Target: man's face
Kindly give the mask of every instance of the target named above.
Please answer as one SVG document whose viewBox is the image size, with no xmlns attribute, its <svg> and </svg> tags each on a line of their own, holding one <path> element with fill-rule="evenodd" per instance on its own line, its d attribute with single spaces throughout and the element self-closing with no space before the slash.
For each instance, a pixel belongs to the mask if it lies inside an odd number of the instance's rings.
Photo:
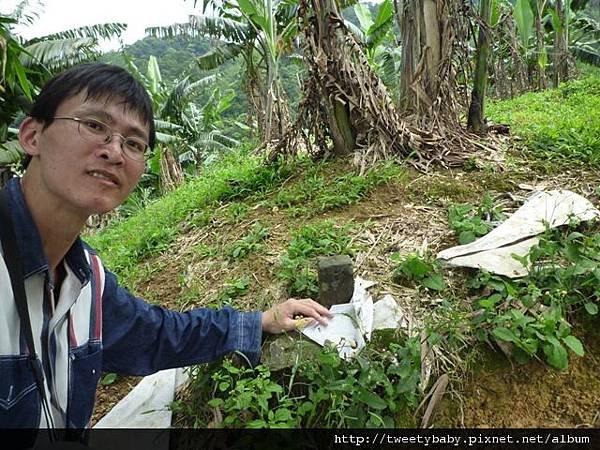
<svg viewBox="0 0 600 450">
<path fill-rule="evenodd" d="M 27 126 L 35 127 L 35 138 L 29 147 L 23 147 L 34 156 L 27 171 L 37 175 L 39 184 L 38 188 L 42 194 L 48 193 L 62 207 L 72 208 L 76 213 L 86 216 L 108 212 L 123 202 L 135 186 L 144 170 L 145 162 L 132 159 L 124 155 L 121 149 L 121 139 L 115 135 L 108 144 L 95 144 L 83 139 L 78 130 L 78 122 L 71 120 L 54 120 L 51 125 L 44 129 L 41 123 L 35 121 Z M 112 133 L 118 133 L 127 138 L 136 137 L 148 143 L 149 133 L 148 124 L 143 123 L 136 113 L 125 109 L 118 99 L 108 102 L 101 100 L 85 100 L 85 91 L 59 105 L 54 117 L 75 117 L 83 119 L 95 119 L 104 123 L 112 128 Z"/>
</svg>

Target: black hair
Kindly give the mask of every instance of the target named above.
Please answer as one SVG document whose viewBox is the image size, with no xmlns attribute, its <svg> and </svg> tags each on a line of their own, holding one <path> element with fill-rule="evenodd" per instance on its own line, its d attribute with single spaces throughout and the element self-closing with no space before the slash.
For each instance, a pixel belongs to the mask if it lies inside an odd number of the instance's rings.
<svg viewBox="0 0 600 450">
<path fill-rule="evenodd" d="M 51 125 L 57 109 L 65 101 L 85 90 L 87 100 L 91 99 L 109 101 L 113 99 L 119 100 L 126 110 L 136 113 L 142 121 L 148 124 L 149 130 L 149 146 L 151 150 L 154 146 L 156 137 L 151 99 L 143 85 L 128 72 L 124 69 L 118 66 L 100 63 L 87 63 L 77 65 L 56 75 L 45 84 L 33 105 L 30 111 L 29 116 L 43 123 L 45 128 Z M 25 160 L 25 166 L 29 163 L 30 157 Z"/>
</svg>

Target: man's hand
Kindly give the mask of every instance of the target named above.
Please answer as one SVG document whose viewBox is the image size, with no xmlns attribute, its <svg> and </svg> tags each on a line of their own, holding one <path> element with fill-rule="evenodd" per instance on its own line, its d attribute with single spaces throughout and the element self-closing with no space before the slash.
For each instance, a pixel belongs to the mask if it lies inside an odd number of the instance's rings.
<svg viewBox="0 0 600 450">
<path fill-rule="evenodd" d="M 269 333 L 276 334 L 285 331 L 291 331 L 296 329 L 298 322 L 295 318 L 300 315 L 318 322 L 324 325 L 328 324 L 326 318 L 331 318 L 332 316 L 328 309 L 316 302 L 310 299 L 294 299 L 292 298 L 280 304 L 275 305 L 271 308 L 263 313 L 262 318 L 262 330 Z"/>
</svg>

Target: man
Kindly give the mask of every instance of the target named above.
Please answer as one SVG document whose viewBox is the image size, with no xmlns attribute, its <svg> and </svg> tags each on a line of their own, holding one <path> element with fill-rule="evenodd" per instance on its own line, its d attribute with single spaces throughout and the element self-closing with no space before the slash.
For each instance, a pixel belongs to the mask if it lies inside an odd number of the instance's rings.
<svg viewBox="0 0 600 450">
<path fill-rule="evenodd" d="M 19 142 L 30 159 L 23 178 L 10 180 L 1 197 L 7 205 L 8 217 L 0 222 L 0 229 L 7 230 L 12 222 L 23 280 L 12 280 L 8 272 L 18 264 L 6 257 L 9 240 L 0 257 L 0 428 L 25 427 L 83 428 L 89 426 L 98 381 L 102 371 L 133 375 L 147 375 L 166 368 L 179 367 L 210 361 L 236 350 L 245 354 L 253 364 L 259 360 L 262 332 L 275 333 L 295 329 L 294 317 L 300 314 L 325 324 L 329 313 L 324 307 L 309 299 L 287 301 L 264 312 L 237 312 L 230 308 L 219 310 L 200 309 L 179 313 L 146 303 L 119 286 L 115 275 L 104 268 L 95 251 L 80 240 L 79 234 L 90 215 L 108 212 L 123 202 L 134 188 L 145 168 L 145 158 L 155 142 L 152 107 L 147 93 L 137 80 L 121 68 L 102 64 L 84 64 L 61 73 L 46 84 L 28 116 L 19 127 Z M 16 291 L 23 285 L 29 320 L 18 307 Z M 39 355 L 40 375 L 35 370 L 27 355 Z M 28 329 L 33 337 L 33 344 L 28 344 Z"/>
</svg>

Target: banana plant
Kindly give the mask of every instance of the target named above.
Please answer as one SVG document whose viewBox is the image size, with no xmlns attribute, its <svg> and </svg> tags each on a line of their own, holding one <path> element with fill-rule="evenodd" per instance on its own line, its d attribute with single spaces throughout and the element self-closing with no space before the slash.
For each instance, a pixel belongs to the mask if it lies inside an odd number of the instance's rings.
<svg viewBox="0 0 600 450">
<path fill-rule="evenodd" d="M 189 22 L 185 24 L 177 24 L 170 27 L 150 28 L 146 31 L 155 36 L 160 37 L 179 35 L 201 35 L 214 38 L 216 42 L 214 48 L 207 53 L 198 57 L 197 62 L 201 69 L 212 69 L 240 55 L 244 60 L 247 82 L 252 86 L 246 90 L 260 92 L 255 113 L 259 116 L 264 108 L 264 118 L 261 132 L 265 141 L 269 142 L 273 136 L 275 104 L 281 105 L 283 97 L 279 77 L 279 67 L 282 56 L 292 52 L 294 39 L 298 32 L 295 18 L 297 7 L 297 0 L 228 0 L 221 2 L 210 0 L 204 4 L 200 14 L 190 17 Z M 213 14 L 203 14 L 209 6 Z M 277 125 L 281 124 L 283 120 L 277 117 Z M 276 113 L 280 116 L 282 109 L 278 108 Z"/>
<path fill-rule="evenodd" d="M 224 150 L 240 143 L 221 134 L 218 129 L 220 114 L 230 106 L 235 93 L 231 91 L 222 97 L 219 92 L 214 92 L 207 103 L 201 107 L 197 106 L 194 101 L 201 90 L 205 89 L 215 81 L 216 75 L 209 75 L 193 82 L 188 75 L 170 86 L 163 80 L 158 62 L 155 56 L 149 56 L 146 72 L 142 72 L 133 62 L 131 58 L 126 56 L 125 59 L 129 69 L 142 83 L 146 88 L 150 95 L 155 113 L 155 125 L 158 145 L 154 156 L 149 162 L 149 170 L 159 176 L 160 171 L 155 170 L 164 152 L 173 152 L 176 158 L 172 158 L 175 164 L 186 162 L 199 162 L 201 158 L 216 150 Z M 171 172 L 180 172 L 179 167 Z"/>
<path fill-rule="evenodd" d="M 392 30 L 394 15 L 392 0 L 384 0 L 379 6 L 374 18 L 366 3 L 356 3 L 353 8 L 359 23 L 358 26 L 345 19 L 345 24 L 355 37 L 359 43 L 363 46 L 368 63 L 380 76 L 386 85 L 391 86 L 397 85 L 398 79 L 398 64 L 401 52 L 394 43 Z"/>
<path fill-rule="evenodd" d="M 571 24 L 568 30 L 567 36 L 570 49 L 575 55 L 584 61 L 600 67 L 600 13 L 593 14 L 591 8 L 588 9 L 576 12 L 566 16 L 570 19 Z M 553 23 L 559 20 L 553 18 Z"/>
<path fill-rule="evenodd" d="M 523 52 L 526 52 L 529 47 L 530 40 L 533 35 L 534 17 L 533 11 L 529 0 L 517 0 L 513 8 L 513 14 L 516 24 L 520 42 Z"/>
</svg>

